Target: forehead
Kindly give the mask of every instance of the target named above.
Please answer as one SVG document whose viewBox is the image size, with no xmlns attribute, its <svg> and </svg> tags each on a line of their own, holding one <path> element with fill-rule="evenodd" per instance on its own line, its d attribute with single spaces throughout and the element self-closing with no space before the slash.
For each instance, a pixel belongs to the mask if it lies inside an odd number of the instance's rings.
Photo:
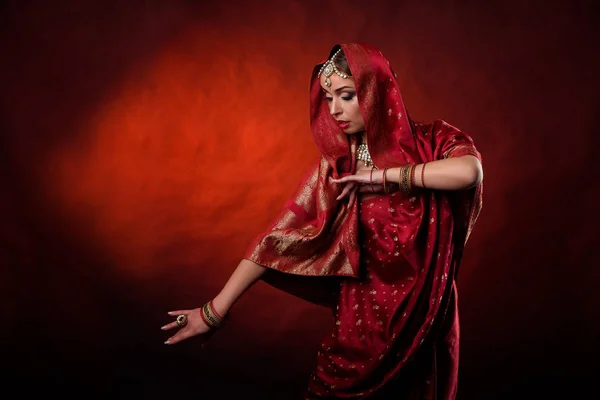
<svg viewBox="0 0 600 400">
<path fill-rule="evenodd" d="M 323 90 L 329 92 L 333 92 L 342 87 L 346 86 L 355 89 L 354 79 L 352 77 L 344 78 L 341 77 L 336 74 L 332 74 L 329 78 L 331 82 L 331 84 L 328 88 L 325 84 L 325 80 L 326 78 L 324 74 L 321 74 L 320 78 L 320 85 Z"/>
</svg>

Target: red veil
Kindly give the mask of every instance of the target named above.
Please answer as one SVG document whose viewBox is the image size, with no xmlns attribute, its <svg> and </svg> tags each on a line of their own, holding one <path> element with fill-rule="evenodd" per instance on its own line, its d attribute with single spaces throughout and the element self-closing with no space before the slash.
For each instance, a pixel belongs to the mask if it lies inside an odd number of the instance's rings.
<svg viewBox="0 0 600 400">
<path fill-rule="evenodd" d="M 317 75 L 321 65 L 316 65 L 312 73 L 310 91 L 311 130 L 322 157 L 301 182 L 295 194 L 288 200 L 281 214 L 267 231 L 257 236 L 245 255 L 247 259 L 269 268 L 263 279 L 274 286 L 318 304 L 334 305 L 341 279 L 361 279 L 359 235 L 359 201 L 336 200 L 343 187 L 330 179 L 353 173 L 355 169 L 356 138 L 345 134 L 330 115 Z M 394 223 L 401 226 L 398 239 L 402 245 L 402 256 L 418 274 L 412 293 L 403 309 L 411 315 L 402 329 L 401 360 L 410 359 L 424 341 L 442 328 L 442 322 L 446 321 L 444 331 L 458 333 L 458 325 L 453 319 L 456 313 L 455 280 L 465 244 L 481 209 L 482 184 L 462 191 L 415 190 L 410 201 L 400 201 L 401 196 L 389 197 L 389 208 L 393 209 Z M 481 158 L 469 136 L 443 121 L 426 124 L 414 123 L 407 114 L 395 76 L 387 60 L 379 50 L 367 44 L 343 44 L 342 48 L 354 79 L 360 108 L 364 118 L 371 157 L 378 168 L 390 168 L 409 163 L 420 163 L 469 154 Z M 403 366 L 401 361 L 373 382 L 373 387 L 383 384 Z"/>
</svg>

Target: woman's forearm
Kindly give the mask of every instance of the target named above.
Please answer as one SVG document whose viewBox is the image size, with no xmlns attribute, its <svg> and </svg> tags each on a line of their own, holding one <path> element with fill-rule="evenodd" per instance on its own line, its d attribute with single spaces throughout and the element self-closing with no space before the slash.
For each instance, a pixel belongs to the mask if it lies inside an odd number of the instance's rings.
<svg viewBox="0 0 600 400">
<path fill-rule="evenodd" d="M 243 258 L 218 295 L 214 298 L 213 303 L 215 309 L 221 316 L 225 316 L 233 305 L 246 290 L 248 289 L 263 275 L 267 268 Z"/>
<path fill-rule="evenodd" d="M 444 159 L 416 165 L 414 172 L 413 186 L 420 187 L 424 186 L 429 189 L 446 190 L 460 190 L 472 187 L 480 183 L 483 178 L 483 173 L 480 161 L 476 157 L 469 155 L 459 157 Z M 386 173 L 387 182 L 399 183 L 400 179 L 399 174 L 400 168 L 389 168 Z M 422 176 L 423 168 L 425 169 Z"/>
</svg>

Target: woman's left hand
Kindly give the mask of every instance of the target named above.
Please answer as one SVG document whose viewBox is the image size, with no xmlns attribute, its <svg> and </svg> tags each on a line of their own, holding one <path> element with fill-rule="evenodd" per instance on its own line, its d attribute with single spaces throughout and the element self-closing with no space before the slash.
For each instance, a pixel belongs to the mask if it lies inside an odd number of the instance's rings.
<svg viewBox="0 0 600 400">
<path fill-rule="evenodd" d="M 200 308 L 196 308 L 191 310 L 181 310 L 168 312 L 168 315 L 173 316 L 177 316 L 182 319 L 182 322 L 175 321 L 161 327 L 161 330 L 165 331 L 171 329 L 178 328 L 180 329 L 168 339 L 164 344 L 174 344 L 197 335 L 201 335 L 208 339 L 214 333 L 214 329 L 212 329 L 202 320 L 201 313 L 202 312 Z"/>
</svg>

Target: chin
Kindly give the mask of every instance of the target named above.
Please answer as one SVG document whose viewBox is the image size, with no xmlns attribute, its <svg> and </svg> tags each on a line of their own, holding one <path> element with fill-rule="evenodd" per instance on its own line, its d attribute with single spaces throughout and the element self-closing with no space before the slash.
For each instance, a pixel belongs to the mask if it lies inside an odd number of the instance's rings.
<svg viewBox="0 0 600 400">
<path fill-rule="evenodd" d="M 348 129 L 343 131 L 346 135 L 354 135 L 362 132 L 363 130 L 352 129 Z"/>
</svg>

